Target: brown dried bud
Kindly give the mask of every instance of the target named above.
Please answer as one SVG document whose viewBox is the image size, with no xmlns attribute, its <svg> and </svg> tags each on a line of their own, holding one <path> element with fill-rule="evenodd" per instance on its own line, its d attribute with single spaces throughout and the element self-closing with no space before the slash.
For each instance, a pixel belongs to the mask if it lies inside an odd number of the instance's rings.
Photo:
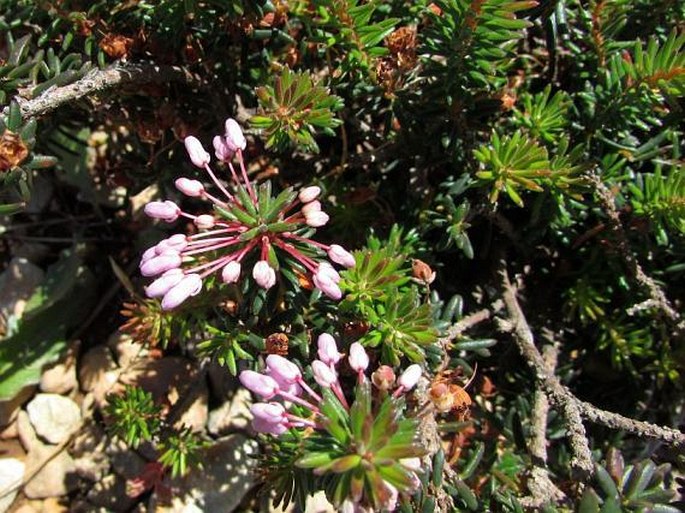
<svg viewBox="0 0 685 513">
<path fill-rule="evenodd" d="M 265 341 L 266 351 L 269 354 L 274 354 L 282 356 L 287 356 L 289 348 L 289 340 L 286 334 L 282 333 L 273 333 L 267 337 Z"/>
<path fill-rule="evenodd" d="M 412 259 L 412 274 L 415 279 L 421 283 L 427 285 L 431 284 L 436 278 L 436 274 L 429 265 L 422 261 L 418 259 Z"/>
<path fill-rule="evenodd" d="M 19 135 L 14 133 L 9 130 L 6 130 L 0 137 L 0 172 L 8 171 L 22 163 L 28 156 L 29 152 L 28 148 Z"/>
<path fill-rule="evenodd" d="M 128 55 L 134 42 L 132 38 L 127 37 L 120 34 L 106 34 L 102 40 L 99 43 L 100 48 L 110 57 L 115 59 L 126 58 Z"/>
<path fill-rule="evenodd" d="M 394 385 L 396 377 L 394 372 L 392 368 L 386 365 L 380 365 L 377 370 L 372 373 L 371 379 L 373 384 L 380 390 L 387 391 L 391 389 Z"/>
</svg>

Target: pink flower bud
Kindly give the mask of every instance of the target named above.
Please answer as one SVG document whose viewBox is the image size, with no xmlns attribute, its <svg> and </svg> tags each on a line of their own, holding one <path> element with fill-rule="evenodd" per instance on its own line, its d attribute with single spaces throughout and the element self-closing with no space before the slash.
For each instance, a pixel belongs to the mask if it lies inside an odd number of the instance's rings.
<svg viewBox="0 0 685 513">
<path fill-rule="evenodd" d="M 169 223 L 173 222 L 177 219 L 181 212 L 181 209 L 173 202 L 168 200 L 163 202 L 159 201 L 154 201 L 150 202 L 144 207 L 144 211 L 149 217 L 163 220 Z"/>
<path fill-rule="evenodd" d="M 182 260 L 180 256 L 177 252 L 167 251 L 159 255 L 149 259 L 144 262 L 141 262 L 140 267 L 141 274 L 147 277 L 156 276 L 168 270 L 180 267 L 182 263 Z"/>
<path fill-rule="evenodd" d="M 384 493 L 385 497 L 383 500 L 383 510 L 391 512 L 396 510 L 399 496 L 399 492 L 397 488 L 393 485 L 387 481 L 383 480 L 382 482 L 385 489 Z"/>
<path fill-rule="evenodd" d="M 156 253 L 160 255 L 163 253 L 171 251 L 179 253 L 184 250 L 188 243 L 185 235 L 181 234 L 176 234 L 161 241 L 155 246 Z"/>
<path fill-rule="evenodd" d="M 368 367 L 369 363 L 369 358 L 363 346 L 360 343 L 356 342 L 350 346 L 348 361 L 352 369 L 358 372 L 363 372 Z"/>
<path fill-rule="evenodd" d="M 186 178 L 182 177 L 183 178 L 179 178 L 175 181 L 175 185 L 178 190 L 184 194 L 190 197 L 199 197 L 203 195 L 205 191 L 203 184 L 199 181 Z"/>
<path fill-rule="evenodd" d="M 413 364 L 408 367 L 400 376 L 398 380 L 399 385 L 406 391 L 411 390 L 416 384 L 421 376 L 422 372 L 421 366 L 417 364 Z"/>
<path fill-rule="evenodd" d="M 325 280 L 333 281 L 335 283 L 340 283 L 341 278 L 338 272 L 326 261 L 322 261 L 319 265 L 316 273 L 320 279 Z"/>
<path fill-rule="evenodd" d="M 276 277 L 274 269 L 270 267 L 267 261 L 260 260 L 254 266 L 252 275 L 258 285 L 265 289 L 268 289 L 275 285 L 276 281 Z"/>
<path fill-rule="evenodd" d="M 347 268 L 351 268 L 355 266 L 355 259 L 353 255 L 347 251 L 342 247 L 336 244 L 332 244 L 329 248 L 327 253 L 329 257 L 332 261 L 341 265 Z"/>
<path fill-rule="evenodd" d="M 395 382 L 396 378 L 395 374 L 392 368 L 386 365 L 382 365 L 376 369 L 372 374 L 371 379 L 373 384 L 380 390 L 388 391 L 392 388 Z"/>
<path fill-rule="evenodd" d="M 267 356 L 266 361 L 271 377 L 278 376 L 278 382 L 295 383 L 302 379 L 302 375 L 299 367 L 285 358 L 279 355 L 272 354 L 272 355 Z"/>
<path fill-rule="evenodd" d="M 282 422 L 286 420 L 285 409 L 280 403 L 272 402 L 268 403 L 256 403 L 251 406 L 250 410 L 254 418 L 258 418 L 265 421 L 276 423 Z"/>
<path fill-rule="evenodd" d="M 236 261 L 230 261 L 222 270 L 222 279 L 224 283 L 233 283 L 237 282 L 241 272 L 241 264 Z"/>
<path fill-rule="evenodd" d="M 226 144 L 231 151 L 235 152 L 239 149 L 244 150 L 246 146 L 246 140 L 239 125 L 233 118 L 228 118 L 225 123 L 225 128 L 226 132 L 225 137 Z"/>
<path fill-rule="evenodd" d="M 276 381 L 271 377 L 249 370 L 245 370 L 240 373 L 239 380 L 245 388 L 267 400 L 268 400 L 275 396 L 279 391 L 279 387 Z"/>
<path fill-rule="evenodd" d="M 199 294 L 203 284 L 201 276 L 193 273 L 187 275 L 177 284 L 168 291 L 164 296 L 161 303 L 162 310 L 170 310 L 178 306 L 190 297 Z"/>
<path fill-rule="evenodd" d="M 194 165 L 200 168 L 205 168 L 209 163 L 211 159 L 210 155 L 205 150 L 200 141 L 195 136 L 189 136 L 184 139 L 185 148 L 191 160 Z"/>
<path fill-rule="evenodd" d="M 215 224 L 216 220 L 212 215 L 207 214 L 203 214 L 198 216 L 194 220 L 194 224 L 200 229 L 204 229 L 204 230 L 213 228 Z"/>
<path fill-rule="evenodd" d="M 326 225 L 329 220 L 329 216 L 325 213 L 321 211 L 313 212 L 305 216 L 305 221 L 308 226 L 316 228 Z"/>
<path fill-rule="evenodd" d="M 145 287 L 145 292 L 148 298 L 155 298 L 164 296 L 168 291 L 182 280 L 184 276 L 183 270 L 179 268 L 174 268 L 162 274 L 162 276 L 153 281 L 148 287 Z"/>
<path fill-rule="evenodd" d="M 141 258 L 141 265 L 152 258 L 158 254 L 156 250 L 156 246 L 151 246 L 153 247 L 148 248 L 143 254 Z"/>
<path fill-rule="evenodd" d="M 227 162 L 231 160 L 233 156 L 234 152 L 230 150 L 229 146 L 226 143 L 225 139 L 221 136 L 218 135 L 213 138 L 213 144 L 215 152 L 215 155 L 218 160 Z"/>
<path fill-rule="evenodd" d="M 320 187 L 316 186 L 310 186 L 301 190 L 298 195 L 298 199 L 303 203 L 308 203 L 314 200 L 320 195 L 321 191 Z"/>
<path fill-rule="evenodd" d="M 331 335 L 324 333 L 318 337 L 318 355 L 321 361 L 330 366 L 335 366 L 343 356 L 338 351 L 335 339 Z"/>
<path fill-rule="evenodd" d="M 337 375 L 335 371 L 325 363 L 319 360 L 314 360 L 311 365 L 314 378 L 319 385 L 324 388 L 329 388 L 337 382 Z"/>
<path fill-rule="evenodd" d="M 321 210 L 321 204 L 318 200 L 316 201 L 312 201 L 304 205 L 301 210 L 303 214 L 305 217 L 312 214 L 316 212 L 320 212 Z"/>
<path fill-rule="evenodd" d="M 314 274 L 312 278 L 315 287 L 320 290 L 328 297 L 336 301 L 341 299 L 342 295 L 342 291 L 339 287 L 334 281 L 330 280 L 326 277 L 321 277 L 316 274 Z"/>
<path fill-rule="evenodd" d="M 288 430 L 287 426 L 282 422 L 273 422 L 269 421 L 259 418 L 255 417 L 251 423 L 252 427 L 255 431 L 259 433 L 270 434 L 275 436 L 279 436 L 284 433 Z"/>
</svg>

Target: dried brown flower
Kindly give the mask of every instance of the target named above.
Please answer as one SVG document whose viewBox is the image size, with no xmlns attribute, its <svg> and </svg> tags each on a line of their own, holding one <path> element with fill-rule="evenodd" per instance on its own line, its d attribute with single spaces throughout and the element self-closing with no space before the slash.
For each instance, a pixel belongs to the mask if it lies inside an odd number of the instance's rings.
<svg viewBox="0 0 685 513">
<path fill-rule="evenodd" d="M 119 34 L 110 34 L 105 35 L 103 39 L 99 43 L 100 48 L 110 57 L 115 59 L 126 58 L 128 55 L 133 45 L 134 41 L 133 39 Z"/>
<path fill-rule="evenodd" d="M 268 354 L 274 354 L 282 356 L 287 356 L 289 347 L 289 339 L 285 333 L 273 333 L 266 338 L 265 343 L 265 349 Z"/>
<path fill-rule="evenodd" d="M 412 259 L 412 272 L 413 278 L 422 284 L 426 285 L 430 285 L 434 281 L 436 277 L 436 272 L 432 270 L 430 266 L 421 260 L 417 259 Z"/>
<path fill-rule="evenodd" d="M 18 134 L 14 133 L 9 130 L 6 130 L 0 137 L 0 172 L 8 171 L 22 163 L 28 156 L 29 152 L 28 148 Z"/>
</svg>

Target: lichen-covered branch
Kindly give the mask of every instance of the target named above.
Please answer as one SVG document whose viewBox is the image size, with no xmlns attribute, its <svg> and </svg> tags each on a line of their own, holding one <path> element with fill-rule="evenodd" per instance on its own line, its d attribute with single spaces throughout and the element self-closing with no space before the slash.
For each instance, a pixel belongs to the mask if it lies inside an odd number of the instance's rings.
<svg viewBox="0 0 685 513">
<path fill-rule="evenodd" d="M 685 446 L 685 434 L 677 430 L 625 417 L 621 415 L 603 410 L 589 403 L 579 400 L 554 374 L 549 372 L 544 359 L 535 345 L 533 334 L 517 299 L 515 287 L 511 284 L 507 272 L 502 270 L 503 299 L 509 316 L 507 325 L 511 327 L 520 352 L 535 374 L 536 380 L 547 395 L 553 407 L 558 408 L 566 420 L 569 433 L 568 434 L 574 456 L 573 465 L 580 471 L 589 474 L 593 472 L 591 457 L 582 419 L 608 427 L 625 431 L 638 436 L 660 440 L 667 444 L 677 446 Z"/>
<path fill-rule="evenodd" d="M 670 303 L 661 287 L 649 276 L 645 273 L 636 257 L 633 255 L 618 212 L 615 205 L 613 194 L 596 174 L 591 174 L 587 177 L 592 184 L 603 209 L 608 218 L 608 226 L 615 237 L 621 254 L 625 261 L 630 274 L 636 282 L 650 298 L 649 305 L 660 310 L 672 321 L 680 321 L 680 316 Z M 641 309 L 637 306 L 636 310 Z"/>
<path fill-rule="evenodd" d="M 63 105 L 106 90 L 128 84 L 162 83 L 171 82 L 185 82 L 191 84 L 199 84 L 199 78 L 180 66 L 165 66 L 148 63 L 132 63 L 130 64 L 115 64 L 104 69 L 94 69 L 76 82 L 63 86 L 50 88 L 34 99 L 26 100 L 18 96 L 14 98 L 18 101 L 24 119 L 39 117 L 49 113 Z"/>
</svg>

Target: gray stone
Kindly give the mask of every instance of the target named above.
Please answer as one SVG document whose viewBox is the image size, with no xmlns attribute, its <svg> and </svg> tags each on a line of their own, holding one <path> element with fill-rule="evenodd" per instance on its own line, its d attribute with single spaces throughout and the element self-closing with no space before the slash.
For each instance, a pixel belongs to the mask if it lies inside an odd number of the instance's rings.
<svg viewBox="0 0 685 513">
<path fill-rule="evenodd" d="M 120 372 L 116 364 L 108 347 L 101 345 L 93 348 L 86 353 L 81 359 L 78 374 L 80 386 L 83 391 L 92 393 L 96 403 L 99 407 L 103 407 L 106 403 L 106 395 L 113 391 L 113 387 L 117 384 Z"/>
<path fill-rule="evenodd" d="M 208 426 L 209 433 L 216 436 L 222 436 L 233 430 L 239 430 L 246 429 L 252 418 L 249 408 L 252 403 L 250 392 L 246 389 L 240 388 L 235 393 L 231 399 L 223 403 L 220 407 L 213 410 L 209 413 Z"/>
<path fill-rule="evenodd" d="M 72 390 L 77 387 L 76 366 L 76 361 L 80 344 L 75 341 L 69 348 L 63 356 L 55 363 L 44 369 L 41 375 L 40 382 L 40 388 L 42 392 L 58 394 L 67 394 Z"/>
<path fill-rule="evenodd" d="M 107 344 L 114 353 L 119 367 L 123 368 L 127 368 L 139 359 L 148 357 L 149 353 L 146 347 L 142 344 L 134 341 L 130 335 L 117 331 L 108 338 Z"/>
<path fill-rule="evenodd" d="M 37 434 L 50 443 L 57 444 L 64 442 L 74 433 L 78 430 L 81 424 L 81 414 L 78 405 L 69 398 L 55 394 L 38 394 L 27 406 L 27 410 L 31 423 Z"/>
<path fill-rule="evenodd" d="M 86 512 L 101 511 L 97 508 L 103 508 L 104 511 L 111 512 L 124 512 L 129 511 L 137 499 L 129 497 L 126 493 L 126 480 L 121 476 L 114 474 L 110 474 L 95 484 L 91 490 L 87 493 L 87 500 L 90 507 L 84 505 L 84 508 L 80 510 Z"/>
<path fill-rule="evenodd" d="M 15 458 L 0 458 L 0 513 L 4 513 L 9 509 L 17 494 L 23 479 L 26 467 L 24 462 Z"/>
<path fill-rule="evenodd" d="M 62 450 L 45 464 L 38 472 L 25 486 L 23 490 L 25 495 L 31 499 L 40 499 L 65 495 L 74 490 L 78 482 L 78 479 L 75 472 L 76 468 L 73 460 L 66 450 Z M 30 468 L 34 468 L 44 462 L 48 457 L 48 452 L 39 449 L 38 451 L 30 452 L 27 459 L 27 464 Z"/>
<path fill-rule="evenodd" d="M 245 495 L 255 483 L 254 469 L 257 463 L 254 457 L 258 449 L 257 442 L 237 434 L 223 439 L 203 451 L 200 457 L 204 468 L 191 470 L 187 476 L 172 481 L 171 485 L 175 492 L 171 505 L 158 505 L 157 513 L 219 512 L 228 513 L 234 510 L 240 503 Z"/>
<path fill-rule="evenodd" d="M 105 453 L 107 438 L 104 432 L 100 427 L 93 423 L 89 423 L 77 434 L 69 451 L 74 459 L 77 474 L 81 477 L 90 481 L 98 481 L 107 474 L 110 468 L 110 463 L 109 459 Z"/>
</svg>

